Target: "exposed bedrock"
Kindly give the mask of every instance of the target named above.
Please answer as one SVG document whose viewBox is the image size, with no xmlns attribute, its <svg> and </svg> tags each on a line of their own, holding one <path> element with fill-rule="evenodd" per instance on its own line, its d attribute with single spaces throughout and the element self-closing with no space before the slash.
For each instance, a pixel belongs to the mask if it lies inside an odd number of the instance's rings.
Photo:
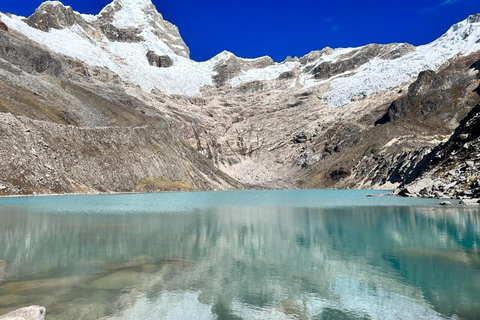
<svg viewBox="0 0 480 320">
<path fill-rule="evenodd" d="M 136 28 L 131 27 L 127 28 L 118 28 L 110 24 L 105 24 L 100 26 L 100 29 L 105 36 L 111 41 L 118 42 L 123 42 L 136 43 L 141 42 L 145 40 L 141 35 L 140 37 L 141 30 Z"/>
<path fill-rule="evenodd" d="M 2 32 L 0 32 L 0 58 L 4 59 L 14 65 L 19 67 L 24 71 L 30 73 L 34 72 L 41 73 L 48 71 L 53 74 L 59 75 L 61 68 L 59 61 L 49 52 L 36 46 L 32 46 L 18 38 Z"/>
<path fill-rule="evenodd" d="M 480 104 L 473 108 L 470 112 L 462 121 L 448 141 L 434 148 L 425 158 L 423 162 L 419 164 L 414 175 L 411 177 L 416 180 L 400 187 L 397 191 L 400 195 L 411 196 L 436 197 L 473 198 L 480 198 Z"/>
<path fill-rule="evenodd" d="M 150 65 L 161 68 L 167 68 L 173 66 L 173 63 L 172 59 L 168 56 L 164 55 L 161 56 L 157 54 L 153 51 L 148 51 L 146 55 Z"/>
<path fill-rule="evenodd" d="M 238 58 L 238 57 L 232 55 L 229 59 L 218 63 L 213 70 L 217 73 L 213 76 L 213 80 L 216 86 L 220 87 L 225 85 L 232 79 L 237 76 L 243 71 L 247 71 L 251 69 L 258 68 L 264 68 L 274 64 L 273 60 L 269 57 L 264 57 L 256 59 L 247 60 Z"/>
<path fill-rule="evenodd" d="M 58 2 L 45 2 L 36 9 L 35 11 L 26 21 L 30 26 L 34 27 L 43 31 L 47 32 L 51 29 L 62 29 L 73 26 L 77 22 L 82 21 L 81 17 L 73 11 L 73 9 L 69 6 L 64 6 Z"/>
</svg>

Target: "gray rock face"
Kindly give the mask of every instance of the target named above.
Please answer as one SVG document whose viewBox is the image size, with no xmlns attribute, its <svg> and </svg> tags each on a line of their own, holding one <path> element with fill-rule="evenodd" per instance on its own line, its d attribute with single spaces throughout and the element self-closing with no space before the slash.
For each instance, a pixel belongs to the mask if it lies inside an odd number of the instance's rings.
<svg viewBox="0 0 480 320">
<path fill-rule="evenodd" d="M 106 24 L 99 27 L 103 33 L 110 41 L 119 42 L 123 42 L 136 43 L 144 41 L 145 39 L 139 35 L 141 32 L 141 30 L 136 28 L 117 28 L 110 24 Z"/>
<path fill-rule="evenodd" d="M 291 71 L 289 71 L 282 73 L 278 78 L 278 80 L 287 80 L 294 79 L 296 77 L 295 72 Z"/>
<path fill-rule="evenodd" d="M 150 65 L 161 68 L 167 68 L 173 66 L 173 62 L 171 58 L 170 57 L 165 55 L 161 56 L 157 55 L 154 51 L 148 51 L 146 56 L 148 60 Z"/>
<path fill-rule="evenodd" d="M 425 196 L 433 196 L 438 193 L 454 198 L 480 198 L 480 103 L 461 122 L 455 132 L 447 142 L 438 146 L 427 156 L 427 162 L 418 169 L 419 173 L 419 179 L 411 184 L 406 186 L 406 190 L 422 180 L 427 179 L 431 180 L 431 186 Z"/>
<path fill-rule="evenodd" d="M 467 95 L 467 98 L 472 99 L 464 92 L 476 79 L 476 74 L 467 72 L 459 72 L 455 70 L 451 72 L 441 72 L 437 73 L 431 70 L 427 70 L 420 73 L 417 79 L 409 86 L 407 95 L 393 102 L 389 107 L 387 111 L 375 124 L 378 125 L 396 121 L 405 116 L 411 113 L 413 117 L 419 117 L 423 118 L 437 116 L 441 119 L 445 114 L 446 108 L 450 112 L 452 106 L 458 103 L 456 100 L 462 98 L 460 94 Z M 474 69 L 474 65 L 468 65 L 465 70 Z"/>
<path fill-rule="evenodd" d="M 53 74 L 59 74 L 61 70 L 61 66 L 57 59 L 54 58 L 52 54 L 45 50 L 30 45 L 21 40 L 4 33 L 0 31 L 0 57 L 19 67 L 24 71 L 30 73 L 34 72 L 41 73 L 48 71 Z"/>
<path fill-rule="evenodd" d="M 44 307 L 36 306 L 32 306 L 24 308 L 12 312 L 5 315 L 1 316 L 0 317 L 1 320 L 45 320 L 46 312 L 45 308 Z"/>
<path fill-rule="evenodd" d="M 59 3 L 50 2 L 46 2 L 36 9 L 34 14 L 33 14 L 27 19 L 27 23 L 31 26 L 41 30 L 47 32 L 51 29 L 63 29 L 71 26 L 81 19 L 77 14 L 75 14 L 72 8 L 68 6 L 66 7 Z"/>
<path fill-rule="evenodd" d="M 220 62 L 215 66 L 214 71 L 216 71 L 216 75 L 212 78 L 216 86 L 219 87 L 226 85 L 230 80 L 237 76 L 243 71 L 247 71 L 251 69 L 258 68 L 264 68 L 274 64 L 273 60 L 269 57 L 264 57 L 252 60 L 248 60 L 242 59 L 232 55 L 228 60 Z"/>
<path fill-rule="evenodd" d="M 435 72 L 431 70 L 427 70 L 420 73 L 416 81 L 409 86 L 408 92 L 408 96 L 413 97 L 419 96 L 424 94 L 429 91 L 433 88 L 439 88 L 442 84 L 442 78 Z"/>
</svg>

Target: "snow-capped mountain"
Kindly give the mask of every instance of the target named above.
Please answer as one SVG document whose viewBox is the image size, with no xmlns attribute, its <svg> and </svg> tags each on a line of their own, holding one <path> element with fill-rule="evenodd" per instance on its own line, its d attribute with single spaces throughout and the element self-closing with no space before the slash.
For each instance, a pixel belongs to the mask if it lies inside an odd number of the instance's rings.
<svg viewBox="0 0 480 320">
<path fill-rule="evenodd" d="M 0 163 L 0 193 L 15 194 L 24 193 L 137 191 L 246 188 L 253 187 L 276 188 L 304 187 L 393 188 L 411 179 L 413 167 L 421 168 L 423 157 L 448 137 L 479 101 L 480 14 L 473 15 L 451 27 L 442 37 L 428 44 L 416 47 L 406 43 L 372 44 L 355 48 L 326 48 L 276 64 L 269 56 L 247 60 L 225 50 L 207 61 L 193 61 L 177 27 L 164 19 L 150 0 L 114 0 L 96 15 L 81 14 L 57 1 L 46 1 L 28 18 L 0 12 Z"/>
<path fill-rule="evenodd" d="M 348 104 L 354 97 L 370 95 L 399 85 L 416 77 L 421 70 L 437 69 L 450 59 L 458 55 L 464 55 L 480 49 L 480 16 L 472 16 L 453 26 L 439 39 L 429 44 L 415 48 L 400 43 L 374 50 L 370 47 L 328 49 L 312 53 L 300 59 L 281 63 L 264 63 L 256 67 L 246 59 L 241 59 L 228 52 L 224 52 L 203 63 L 189 59 L 189 50 L 181 37 L 177 28 L 162 17 L 150 0 L 116 0 L 106 6 L 97 16 L 83 15 L 57 1 L 46 1 L 27 20 L 19 16 L 0 14 L 0 19 L 10 28 L 47 47 L 54 52 L 77 59 L 92 66 L 105 67 L 117 74 L 125 81 L 139 86 L 146 92 L 156 89 L 166 94 L 186 95 L 190 96 L 199 95 L 202 87 L 215 85 L 213 79 L 217 74 L 218 65 L 232 58 L 244 63 L 226 84 L 234 87 L 252 81 L 276 80 L 283 72 L 295 72 L 295 77 L 290 78 L 291 86 L 311 87 L 327 83 L 332 87 L 323 96 L 330 106 L 340 106 Z M 314 71 L 327 64 L 334 68 L 336 63 L 350 65 L 327 79 L 320 79 Z M 146 56 L 150 50 L 159 56 L 167 56 L 173 64 L 167 68 L 156 68 L 150 64 Z"/>
</svg>

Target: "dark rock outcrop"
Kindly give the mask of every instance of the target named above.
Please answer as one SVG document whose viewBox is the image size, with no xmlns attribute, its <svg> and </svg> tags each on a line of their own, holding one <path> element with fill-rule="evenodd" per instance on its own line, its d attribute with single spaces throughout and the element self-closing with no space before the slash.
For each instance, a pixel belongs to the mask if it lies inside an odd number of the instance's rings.
<svg viewBox="0 0 480 320">
<path fill-rule="evenodd" d="M 171 58 L 169 56 L 163 55 L 162 56 L 158 55 L 153 51 L 148 51 L 146 55 L 147 58 L 150 65 L 161 68 L 167 68 L 173 66 L 173 62 Z"/>
<path fill-rule="evenodd" d="M 141 30 L 134 28 L 118 28 L 110 24 L 105 24 L 99 27 L 102 32 L 110 41 L 119 42 L 123 42 L 136 43 L 144 41 L 145 39 L 139 35 L 141 32 Z"/>
<path fill-rule="evenodd" d="M 455 106 L 468 104 L 470 100 L 474 102 L 476 98 L 471 96 L 472 92 L 466 92 L 471 85 L 476 79 L 476 75 L 465 71 L 469 69 L 475 69 L 475 64 L 470 64 L 466 62 L 467 66 L 462 66 L 462 71 L 447 69 L 437 73 L 431 70 L 424 71 L 420 73 L 416 81 L 409 86 L 407 95 L 393 102 L 382 117 L 375 122 L 375 125 L 380 125 L 396 121 L 408 115 L 413 118 L 423 120 L 427 117 L 431 118 L 436 117 L 440 120 L 446 120 L 447 115 L 455 111 Z"/>
<path fill-rule="evenodd" d="M 6 24 L 1 21 L 0 22 L 0 31 L 8 32 L 9 30 Z"/>
<path fill-rule="evenodd" d="M 19 39 L 10 36 L 4 33 L 0 33 L 0 58 L 5 60 L 18 67 L 24 71 L 30 73 L 34 72 L 41 73 L 48 71 L 53 74 L 58 75 L 61 70 L 61 65 L 57 59 L 49 52 L 36 46 L 33 46 Z"/>
<path fill-rule="evenodd" d="M 295 77 L 295 72 L 291 71 L 286 71 L 288 72 L 283 72 L 278 78 L 278 80 L 285 80 L 294 79 Z"/>
<path fill-rule="evenodd" d="M 402 195 L 430 196 L 431 197 L 457 197 L 480 198 L 480 103 L 462 120 L 452 136 L 447 142 L 436 147 L 417 168 L 416 180 L 412 183 L 401 186 L 397 192 Z M 427 180 L 431 182 L 424 188 L 423 193 L 413 191 L 420 182 Z"/>
</svg>

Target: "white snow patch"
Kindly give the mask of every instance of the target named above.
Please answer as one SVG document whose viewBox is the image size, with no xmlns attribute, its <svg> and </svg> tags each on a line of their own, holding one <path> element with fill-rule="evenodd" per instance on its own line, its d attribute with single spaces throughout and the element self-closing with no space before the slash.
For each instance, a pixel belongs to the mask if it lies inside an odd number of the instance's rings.
<svg viewBox="0 0 480 320">
<path fill-rule="evenodd" d="M 253 81 L 269 80 L 273 80 L 279 77 L 284 72 L 290 71 L 299 66 L 300 66 L 300 62 L 286 62 L 284 63 L 279 63 L 263 68 L 257 68 L 249 70 L 234 78 L 230 80 L 230 85 L 233 87 L 246 83 Z"/>
</svg>

